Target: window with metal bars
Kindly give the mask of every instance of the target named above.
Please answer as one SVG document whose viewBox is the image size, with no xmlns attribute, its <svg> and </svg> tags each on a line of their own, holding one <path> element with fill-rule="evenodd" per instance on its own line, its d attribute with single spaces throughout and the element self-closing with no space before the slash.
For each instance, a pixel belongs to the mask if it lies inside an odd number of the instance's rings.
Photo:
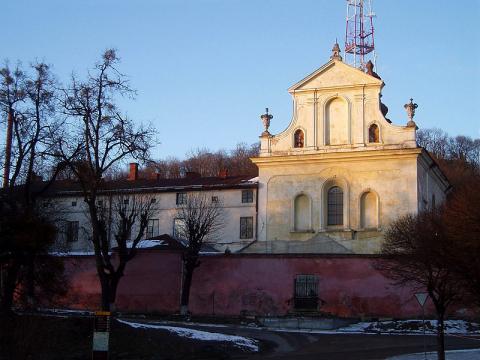
<svg viewBox="0 0 480 360">
<path fill-rule="evenodd" d="M 176 205 L 183 205 L 187 204 L 187 193 L 181 192 L 176 194 Z"/>
<path fill-rule="evenodd" d="M 159 235 L 159 219 L 149 219 L 148 222 L 146 230 L 146 234 L 145 238 L 148 239 Z"/>
<path fill-rule="evenodd" d="M 335 226 L 336 225 L 343 225 L 343 191 L 339 186 L 334 186 L 328 190 L 327 199 L 327 225 Z"/>
<path fill-rule="evenodd" d="M 66 241 L 69 242 L 74 242 L 78 241 L 79 222 L 77 221 L 68 221 L 65 223 L 65 227 Z"/>
<path fill-rule="evenodd" d="M 295 290 L 294 303 L 295 309 L 303 309 L 316 310 L 318 307 L 318 277 L 314 275 L 297 275 L 294 282 Z"/>
<path fill-rule="evenodd" d="M 242 190 L 242 203 L 252 203 L 253 201 L 253 191 L 251 190 Z"/>
<path fill-rule="evenodd" d="M 240 220 L 240 238 L 243 239 L 248 239 L 253 238 L 253 217 L 241 217 Z"/>
</svg>

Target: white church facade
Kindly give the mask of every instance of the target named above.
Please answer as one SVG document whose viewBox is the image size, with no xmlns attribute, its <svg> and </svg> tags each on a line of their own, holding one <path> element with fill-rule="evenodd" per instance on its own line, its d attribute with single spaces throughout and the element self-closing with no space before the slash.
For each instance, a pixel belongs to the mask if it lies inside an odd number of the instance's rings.
<svg viewBox="0 0 480 360">
<path fill-rule="evenodd" d="M 261 117 L 266 127 L 260 138 L 261 146 L 260 156 L 252 159 L 259 169 L 258 196 L 258 239 L 260 244 L 249 250 L 266 248 L 271 252 L 334 253 L 375 253 L 379 251 L 384 230 L 399 216 L 428 209 L 442 202 L 449 186 L 448 182 L 428 153 L 416 145 L 416 126 L 413 117 L 416 105 L 412 103 L 405 105 L 411 119 L 406 126 L 393 125 L 385 116 L 386 108 L 381 102 L 381 91 L 384 83 L 374 71 L 371 62 L 366 73 L 344 63 L 336 43 L 330 61 L 288 89 L 295 103 L 292 119 L 286 130 L 272 136 L 267 129 L 272 116 L 267 113 Z"/>
</svg>

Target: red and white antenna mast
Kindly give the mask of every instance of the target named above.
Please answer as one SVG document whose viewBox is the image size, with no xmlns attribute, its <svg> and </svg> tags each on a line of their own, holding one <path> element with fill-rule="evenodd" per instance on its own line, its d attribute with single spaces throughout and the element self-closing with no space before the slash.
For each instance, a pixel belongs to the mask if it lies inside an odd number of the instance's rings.
<svg viewBox="0 0 480 360">
<path fill-rule="evenodd" d="M 373 23 L 373 18 L 375 15 L 372 11 L 372 0 L 347 0 L 346 34 L 345 37 L 345 61 L 355 67 L 358 67 L 365 71 L 365 64 L 370 60 L 375 64 L 374 30 Z"/>
</svg>

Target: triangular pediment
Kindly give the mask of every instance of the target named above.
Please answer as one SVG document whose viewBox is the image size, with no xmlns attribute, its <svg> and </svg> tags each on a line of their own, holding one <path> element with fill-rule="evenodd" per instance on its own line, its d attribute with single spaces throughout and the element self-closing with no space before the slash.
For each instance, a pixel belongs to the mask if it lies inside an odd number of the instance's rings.
<svg viewBox="0 0 480 360">
<path fill-rule="evenodd" d="M 336 60 L 332 60 L 327 63 L 288 89 L 289 92 L 303 90 L 327 88 L 338 87 L 346 87 L 350 86 L 371 84 L 372 85 L 383 85 L 383 81 L 367 74 L 362 71 L 340 61 Z"/>
</svg>

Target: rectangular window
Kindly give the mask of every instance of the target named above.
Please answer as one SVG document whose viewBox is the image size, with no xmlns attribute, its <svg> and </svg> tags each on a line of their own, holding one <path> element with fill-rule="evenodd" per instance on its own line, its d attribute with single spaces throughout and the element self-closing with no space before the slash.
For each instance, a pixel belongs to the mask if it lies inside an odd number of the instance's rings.
<svg viewBox="0 0 480 360">
<path fill-rule="evenodd" d="M 253 238 L 253 217 L 241 217 L 240 220 L 240 238 L 243 239 L 249 239 Z"/>
<path fill-rule="evenodd" d="M 183 193 L 183 192 L 181 193 L 177 193 L 176 196 L 176 204 L 179 205 L 185 205 L 187 202 L 187 193 Z"/>
<path fill-rule="evenodd" d="M 152 204 L 156 203 L 156 198 L 151 198 L 150 203 Z"/>
<path fill-rule="evenodd" d="M 78 206 L 77 205 L 77 201 L 72 201 L 71 203 L 72 207 Z"/>
<path fill-rule="evenodd" d="M 157 219 L 149 219 L 148 222 L 146 230 L 146 239 L 148 239 L 159 235 L 159 220 Z"/>
<path fill-rule="evenodd" d="M 98 206 L 101 207 L 103 206 L 103 200 L 98 200 L 97 203 Z"/>
<path fill-rule="evenodd" d="M 129 203 L 129 199 L 124 199 L 123 202 L 124 205 L 128 205 Z"/>
<path fill-rule="evenodd" d="M 181 218 L 175 218 L 174 220 L 173 233 L 173 237 L 179 239 L 185 238 L 186 237 L 185 224 L 185 220 Z"/>
<path fill-rule="evenodd" d="M 127 231 L 125 232 L 127 232 L 125 240 L 130 240 L 131 238 L 131 233 L 133 226 L 128 231 L 127 226 L 127 222 L 126 224 L 125 220 L 120 220 L 119 228 L 119 232 Z"/>
<path fill-rule="evenodd" d="M 318 280 L 317 276 L 313 275 L 297 275 L 295 279 L 294 288 L 295 286 L 294 292 L 295 290 L 294 303 L 295 309 L 303 309 L 316 310 L 318 307 Z"/>
<path fill-rule="evenodd" d="M 218 196 L 212 196 L 211 199 L 212 203 L 218 203 Z"/>
<path fill-rule="evenodd" d="M 242 190 L 242 203 L 252 203 L 253 201 L 253 190 Z"/>
<path fill-rule="evenodd" d="M 65 225 L 65 229 L 66 239 L 67 242 L 74 242 L 78 241 L 78 237 L 79 223 L 78 221 L 67 221 Z"/>
</svg>

